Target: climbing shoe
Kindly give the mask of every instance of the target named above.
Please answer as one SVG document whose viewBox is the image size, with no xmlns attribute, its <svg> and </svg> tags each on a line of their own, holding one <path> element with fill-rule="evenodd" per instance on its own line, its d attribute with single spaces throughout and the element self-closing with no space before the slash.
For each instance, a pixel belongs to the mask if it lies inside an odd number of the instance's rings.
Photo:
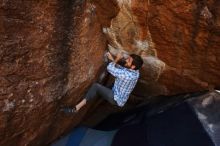
<svg viewBox="0 0 220 146">
<path fill-rule="evenodd" d="M 66 113 L 64 114 L 69 114 L 74 113 L 72 114 L 77 113 L 76 107 L 62 107 L 60 110 L 60 111 Z"/>
</svg>

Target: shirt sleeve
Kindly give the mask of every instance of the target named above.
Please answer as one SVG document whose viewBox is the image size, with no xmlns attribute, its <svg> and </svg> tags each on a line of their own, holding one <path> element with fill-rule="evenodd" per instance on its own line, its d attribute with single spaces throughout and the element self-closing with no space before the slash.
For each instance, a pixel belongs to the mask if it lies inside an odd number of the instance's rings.
<svg viewBox="0 0 220 146">
<path fill-rule="evenodd" d="M 114 77 L 123 78 L 125 74 L 123 70 L 120 68 L 115 67 L 116 63 L 114 62 L 112 62 L 108 64 L 107 68 L 108 72 L 114 76 Z"/>
</svg>

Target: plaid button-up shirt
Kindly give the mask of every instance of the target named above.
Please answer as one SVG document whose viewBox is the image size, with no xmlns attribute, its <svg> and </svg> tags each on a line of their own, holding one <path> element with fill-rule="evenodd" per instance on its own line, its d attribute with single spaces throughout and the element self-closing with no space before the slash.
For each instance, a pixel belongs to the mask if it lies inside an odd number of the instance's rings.
<svg viewBox="0 0 220 146">
<path fill-rule="evenodd" d="M 111 62 L 107 67 L 108 72 L 114 76 L 115 78 L 114 86 L 113 86 L 112 90 L 114 94 L 114 99 L 117 103 L 118 105 L 122 107 L 126 102 L 128 99 L 130 94 L 134 88 L 136 84 L 139 77 L 139 72 L 138 70 L 134 70 L 122 67 L 123 66 L 116 67 L 114 62 Z"/>
</svg>

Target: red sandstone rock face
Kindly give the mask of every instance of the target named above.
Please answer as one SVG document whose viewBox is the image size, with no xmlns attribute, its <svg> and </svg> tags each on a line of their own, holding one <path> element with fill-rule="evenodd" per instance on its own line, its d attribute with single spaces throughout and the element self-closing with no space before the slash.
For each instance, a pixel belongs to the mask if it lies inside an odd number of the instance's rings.
<svg viewBox="0 0 220 146">
<path fill-rule="evenodd" d="M 100 21 L 98 19 L 99 11 L 103 11 L 96 7 L 106 7 L 111 1 L 103 5 L 103 2 L 96 5 L 91 3 L 69 0 L 65 1 L 51 0 L 38 1 L 34 0 L 22 1 L 13 0 L 9 1 L 0 1 L 0 90 L 0 107 L 1 111 L 0 118 L 0 145 L 8 146 L 13 145 L 21 146 L 28 145 L 32 146 L 37 145 L 41 146 L 46 144 L 57 137 L 69 127 L 77 124 L 84 116 L 89 106 L 83 110 L 75 118 L 65 118 L 57 112 L 60 104 L 68 104 L 73 105 L 81 99 L 86 89 L 96 78 L 98 72 L 103 61 L 102 55 L 106 45 L 106 40 L 102 33 L 101 21 L 107 26 L 111 19 L 107 17 L 114 17 L 117 13 L 117 5 L 110 6 L 115 9 Z"/>
<path fill-rule="evenodd" d="M 142 54 L 145 64 L 142 70 L 141 83 L 142 85 L 136 88 L 143 88 L 142 84 L 145 84 L 145 88 L 155 91 L 152 95 L 164 94 L 169 95 L 187 92 L 192 92 L 214 88 L 219 88 L 220 75 L 219 73 L 220 69 L 218 56 L 220 55 L 219 45 L 220 41 L 220 37 L 219 32 L 220 28 L 219 21 L 220 5 L 219 1 L 195 1 L 181 0 L 173 2 L 169 1 L 158 1 L 154 0 L 144 1 L 135 1 L 121 0 L 119 2 L 120 10 L 118 15 L 112 21 L 111 26 L 104 31 L 110 41 L 112 52 L 116 52 L 119 50 L 123 50 L 130 53 Z"/>
<path fill-rule="evenodd" d="M 216 0 L 196 1 L 179 0 L 174 2 L 151 1 L 148 6 L 150 11 L 148 25 L 156 49 L 158 53 L 158 57 L 166 63 L 167 69 L 160 77 L 159 82 L 165 86 L 166 86 L 168 94 L 174 94 L 184 92 L 189 92 L 207 89 L 215 87 L 219 88 L 220 74 L 219 58 L 220 52 L 219 48 L 220 44 L 220 23 L 219 19 L 220 9 L 220 2 Z"/>
<path fill-rule="evenodd" d="M 39 146 L 45 145 L 55 139 L 61 134 L 65 132 L 69 127 L 73 127 L 81 121 L 89 109 L 93 109 L 95 106 L 90 104 L 74 117 L 65 117 L 57 112 L 60 104 L 74 105 L 81 99 L 89 86 L 96 78 L 103 61 L 102 56 L 108 42 L 113 47 L 109 47 L 112 52 L 123 51 L 123 52 L 140 54 L 143 56 L 145 64 L 141 72 L 141 79 L 135 91 L 138 95 L 153 96 L 151 95 L 165 94 L 169 95 L 185 92 L 197 91 L 215 87 L 219 88 L 220 74 L 219 58 L 220 52 L 219 48 L 220 44 L 220 5 L 218 0 L 196 1 L 183 0 L 173 1 L 147 0 L 104 0 L 80 1 L 65 0 L 67 1 L 51 0 L 46 0 L 42 1 L 30 0 L 26 1 L 22 0 L 1 0 L 0 5 L 0 100 L 0 145 L 8 146 L 12 145 L 25 146 L 23 145 Z"/>
</svg>

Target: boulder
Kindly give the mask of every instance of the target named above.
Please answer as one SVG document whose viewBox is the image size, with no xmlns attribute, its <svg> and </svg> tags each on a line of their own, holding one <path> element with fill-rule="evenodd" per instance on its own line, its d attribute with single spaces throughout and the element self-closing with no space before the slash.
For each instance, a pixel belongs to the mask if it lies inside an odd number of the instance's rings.
<svg viewBox="0 0 220 146">
<path fill-rule="evenodd" d="M 40 146 L 48 144 L 80 123 L 86 121 L 91 117 L 97 120 L 105 114 L 112 112 L 112 107 L 108 104 L 102 102 L 91 102 L 73 117 L 63 115 L 59 111 L 60 106 L 65 105 L 73 106 L 82 99 L 92 82 L 96 81 L 103 66 L 103 54 L 107 48 L 114 54 L 120 52 L 127 54 L 135 53 L 141 55 L 144 60 L 144 66 L 141 70 L 141 77 L 133 94 L 144 98 L 153 97 L 159 95 L 171 95 L 220 88 L 219 60 L 220 52 L 219 48 L 220 44 L 220 0 L 190 0 L 165 1 L 157 0 L 68 0 L 63 1 L 59 0 L 1 0 L 0 5 L 0 101 L 0 145 L 9 146 Z M 90 115 L 95 111 L 96 115 Z"/>
</svg>

